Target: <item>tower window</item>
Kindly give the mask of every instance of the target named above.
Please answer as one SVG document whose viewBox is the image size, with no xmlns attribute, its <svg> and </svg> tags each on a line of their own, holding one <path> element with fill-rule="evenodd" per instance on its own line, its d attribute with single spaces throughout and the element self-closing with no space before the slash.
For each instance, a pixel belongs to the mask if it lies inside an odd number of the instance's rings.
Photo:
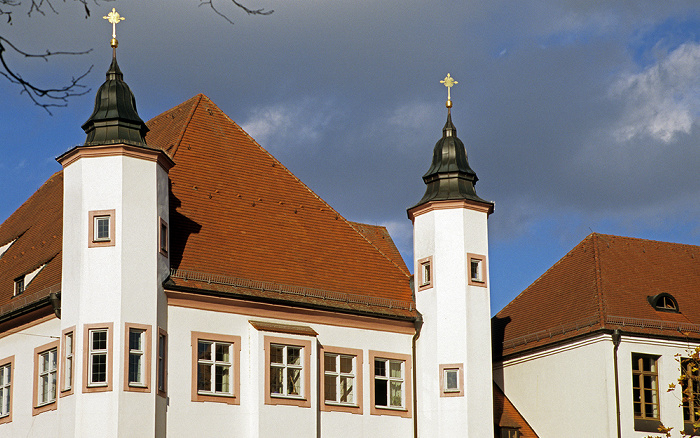
<svg viewBox="0 0 700 438">
<path fill-rule="evenodd" d="M 458 397 L 464 395 L 464 381 L 463 364 L 440 364 L 439 368 L 440 372 L 440 397 Z"/>
<path fill-rule="evenodd" d="M 418 275 L 417 273 L 418 289 L 419 291 L 433 287 L 434 276 L 432 259 L 432 255 L 431 257 L 424 258 L 417 261 L 418 265 Z"/>
<path fill-rule="evenodd" d="M 89 212 L 88 247 L 111 246 L 115 246 L 115 210 L 97 210 Z"/>
<path fill-rule="evenodd" d="M 469 285 L 475 286 L 486 287 L 487 272 L 486 267 L 486 258 L 484 255 L 467 253 L 467 255 L 469 274 L 468 281 Z"/>
</svg>

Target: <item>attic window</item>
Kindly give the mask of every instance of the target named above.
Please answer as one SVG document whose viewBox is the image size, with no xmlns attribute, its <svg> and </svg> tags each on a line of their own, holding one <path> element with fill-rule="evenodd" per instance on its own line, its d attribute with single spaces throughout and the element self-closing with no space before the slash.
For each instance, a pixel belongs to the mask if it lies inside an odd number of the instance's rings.
<svg viewBox="0 0 700 438">
<path fill-rule="evenodd" d="M 17 296 L 23 293 L 25 289 L 25 277 L 24 275 L 20 277 L 19 277 L 14 280 L 14 296 Z"/>
<path fill-rule="evenodd" d="M 655 310 L 659 311 L 672 312 L 679 313 L 679 307 L 676 299 L 671 295 L 667 293 L 661 293 L 654 296 L 649 296 L 648 299 L 649 302 Z"/>
<path fill-rule="evenodd" d="M 16 240 L 17 239 L 15 239 L 1 246 L 0 247 L 0 258 L 9 248 Z"/>
<path fill-rule="evenodd" d="M 521 436 L 518 429 L 517 428 L 505 427 L 501 427 L 500 430 L 500 438 L 520 438 Z"/>
</svg>

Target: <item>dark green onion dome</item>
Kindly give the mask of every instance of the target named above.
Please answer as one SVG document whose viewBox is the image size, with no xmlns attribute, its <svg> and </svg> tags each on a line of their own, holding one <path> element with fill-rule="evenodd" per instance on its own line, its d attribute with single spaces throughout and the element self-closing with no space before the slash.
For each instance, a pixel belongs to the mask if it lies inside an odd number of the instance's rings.
<svg viewBox="0 0 700 438">
<path fill-rule="evenodd" d="M 448 109 L 447 121 L 443 129 L 443 136 L 436 144 L 433 151 L 432 165 L 422 178 L 427 186 L 425 194 L 416 206 L 432 201 L 455 200 L 466 199 L 488 204 L 492 204 L 480 198 L 476 195 L 475 187 L 478 177 L 468 164 L 466 149 L 462 141 L 457 137 L 457 133 L 451 119 L 451 114 Z"/>
<path fill-rule="evenodd" d="M 146 146 L 145 136 L 148 130 L 145 124 L 139 116 L 136 109 L 135 97 L 128 86 L 123 80 L 123 75 L 117 63 L 115 50 L 114 52 L 112 62 L 106 75 L 106 80 L 98 90 L 95 101 L 95 107 L 91 117 L 81 126 L 87 135 L 85 146 L 113 144 L 126 144 L 138 146 Z"/>
</svg>

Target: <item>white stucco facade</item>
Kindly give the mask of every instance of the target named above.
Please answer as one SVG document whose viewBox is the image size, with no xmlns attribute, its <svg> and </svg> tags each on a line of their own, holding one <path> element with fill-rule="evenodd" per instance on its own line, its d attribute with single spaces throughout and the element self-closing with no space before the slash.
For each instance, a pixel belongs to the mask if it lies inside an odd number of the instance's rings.
<svg viewBox="0 0 700 438">
<path fill-rule="evenodd" d="M 617 406 L 615 389 L 614 350 L 611 334 L 600 334 L 495 364 L 494 371 L 495 380 L 541 438 L 564 436 L 573 437 L 617 437 Z M 686 356 L 689 349 L 696 345 L 681 342 L 633 336 L 627 336 L 623 333 L 617 353 L 620 418 L 620 436 L 626 438 L 638 438 L 654 435 L 656 431 L 635 430 L 632 359 L 634 354 L 655 357 L 658 368 L 658 389 L 660 420 L 667 427 L 673 427 L 676 434 L 683 429 L 683 415 L 681 407 L 681 386 L 667 392 L 669 384 L 676 383 L 681 371 L 675 355 Z"/>
<path fill-rule="evenodd" d="M 414 220 L 414 241 L 415 273 L 425 269 L 421 264 L 430 263 L 430 284 L 422 277 L 416 282 L 416 306 L 424 319 L 417 345 L 418 426 L 420 437 L 439 436 L 443 437 L 456 436 L 480 437 L 493 436 L 493 401 L 492 397 L 490 309 L 488 267 L 487 211 L 461 206 L 449 206 L 445 208 L 429 208 L 427 212 L 416 214 Z M 445 389 L 445 369 L 457 370 L 460 389 L 454 393 Z M 480 281 L 471 281 L 471 263 L 476 256 L 480 264 Z"/>
</svg>

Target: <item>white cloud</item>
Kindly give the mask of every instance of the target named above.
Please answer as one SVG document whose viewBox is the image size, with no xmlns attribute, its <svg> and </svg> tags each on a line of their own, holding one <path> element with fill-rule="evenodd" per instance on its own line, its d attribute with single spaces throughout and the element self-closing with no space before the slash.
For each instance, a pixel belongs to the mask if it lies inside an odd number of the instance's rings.
<svg viewBox="0 0 700 438">
<path fill-rule="evenodd" d="M 254 108 L 246 121 L 241 124 L 242 128 L 261 144 L 265 147 L 273 150 L 278 147 L 292 143 L 297 145 L 317 143 L 337 113 L 333 106 L 327 103 L 323 104 L 317 99 L 305 98 L 299 101 Z"/>
<path fill-rule="evenodd" d="M 647 136 L 670 143 L 678 133 L 690 134 L 693 123 L 700 112 L 700 96 L 697 79 L 700 75 L 700 43 L 687 43 L 680 46 L 663 59 L 639 73 L 626 74 L 619 78 L 610 90 L 611 95 L 624 101 L 627 110 L 614 134 L 619 141 L 627 141 L 639 136 Z"/>
</svg>

